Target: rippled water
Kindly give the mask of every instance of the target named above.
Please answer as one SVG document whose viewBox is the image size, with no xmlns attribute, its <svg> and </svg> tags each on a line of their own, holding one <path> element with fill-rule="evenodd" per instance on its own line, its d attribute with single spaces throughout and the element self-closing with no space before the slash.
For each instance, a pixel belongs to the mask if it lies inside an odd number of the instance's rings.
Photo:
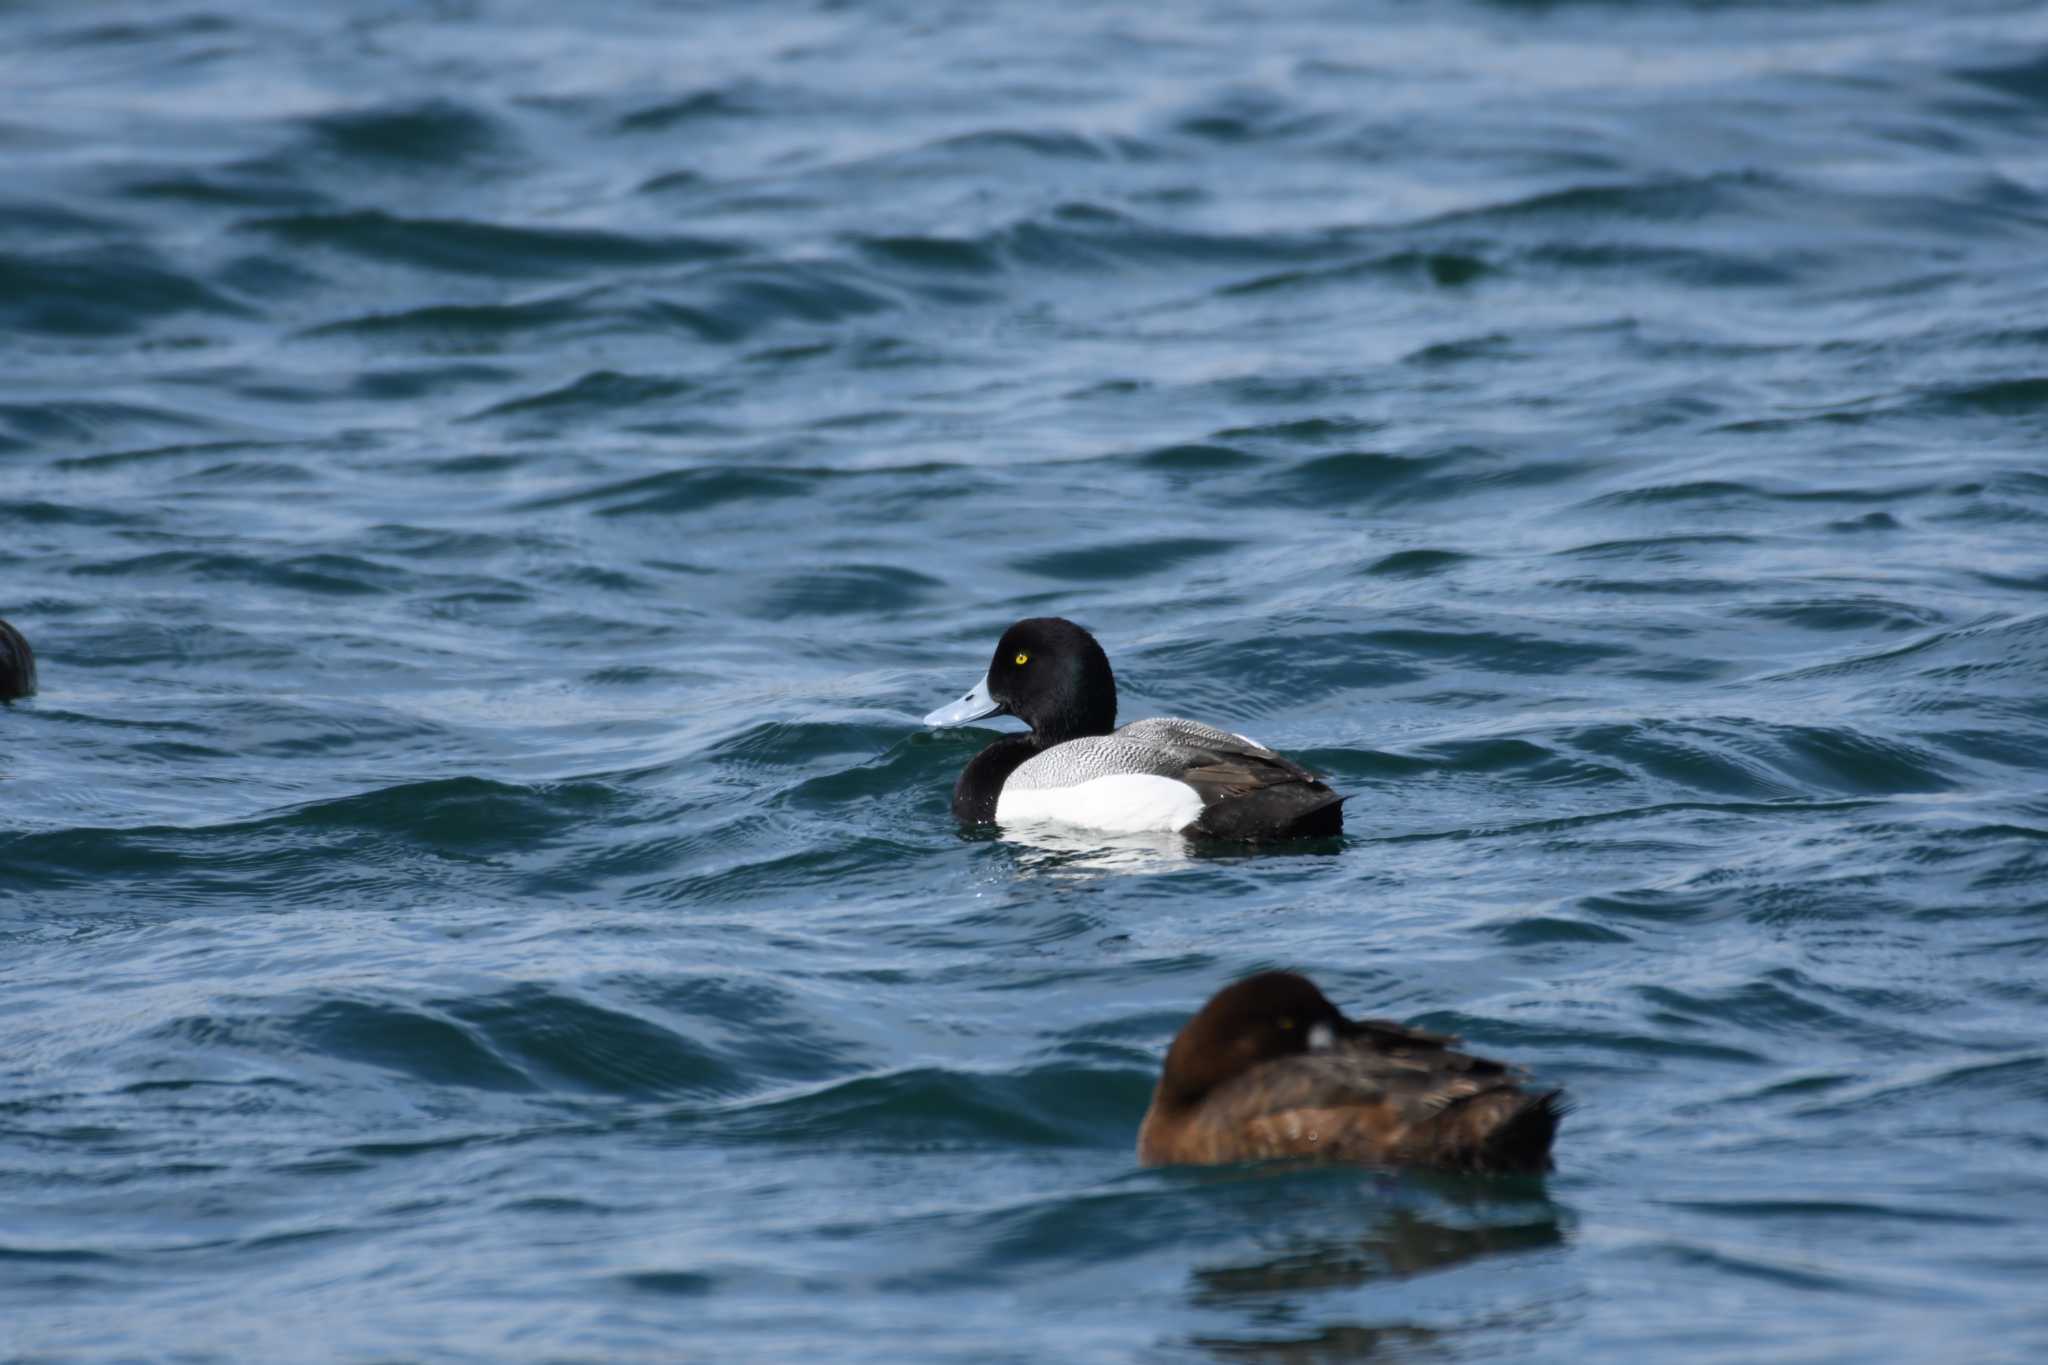
<svg viewBox="0 0 2048 1365">
<path fill-rule="evenodd" d="M 0 610 L 37 644 L 44 691 L 0 716 L 0 1354 L 38 1358 L 827 1359 L 2038 1359 L 2048 1346 L 2048 185 L 2048 27 L 2035 4 L 1039 6 L 90 5 L 43 0 L 0 13 Z M 1131 1145 L 1165 1041 L 1211 990 L 1261 966 L 1305 967 L 1349 1007 L 1455 1031 L 1568 1087 L 1577 1103 L 1548 1182 L 1136 1169 Z M 1355 792 L 1342 845 L 1246 857 L 1153 840 L 1014 843 L 950 825 L 950 781 L 987 732 L 922 732 L 916 718 L 972 683 L 1008 620 L 1055 611 L 1091 625 L 1119 667 L 1128 716 L 1175 711 L 1251 731 Z"/>
</svg>

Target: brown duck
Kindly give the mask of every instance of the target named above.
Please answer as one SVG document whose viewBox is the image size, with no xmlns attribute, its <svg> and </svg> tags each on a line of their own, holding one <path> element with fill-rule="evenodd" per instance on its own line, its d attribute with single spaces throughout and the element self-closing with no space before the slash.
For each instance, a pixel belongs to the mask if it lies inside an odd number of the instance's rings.
<svg viewBox="0 0 2048 1365">
<path fill-rule="evenodd" d="M 1274 1159 L 1303 1159 L 1491 1173 L 1539 1173 L 1549 1169 L 1552 1138 L 1567 1108 L 1556 1091 L 1524 1091 L 1512 1067 L 1454 1050 L 1452 1037 L 1428 1034 L 1386 1021 L 1347 1019 L 1312 982 L 1295 973 L 1271 972 L 1250 977 L 1222 990 L 1184 1027 L 1172 1045 L 1137 1140 L 1141 1164 L 1221 1164 Z"/>
</svg>

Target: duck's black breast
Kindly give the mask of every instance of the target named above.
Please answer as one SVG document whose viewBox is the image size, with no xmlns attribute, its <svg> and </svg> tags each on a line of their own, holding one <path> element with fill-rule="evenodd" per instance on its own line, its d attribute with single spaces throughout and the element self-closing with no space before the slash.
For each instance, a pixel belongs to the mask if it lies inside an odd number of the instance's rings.
<svg viewBox="0 0 2048 1365">
<path fill-rule="evenodd" d="M 1007 735 L 991 743 L 966 765 L 956 782 L 952 800 L 952 812 L 959 822 L 967 824 L 994 823 L 997 804 L 1006 781 L 1014 770 L 1039 751 L 1032 734 Z"/>
</svg>

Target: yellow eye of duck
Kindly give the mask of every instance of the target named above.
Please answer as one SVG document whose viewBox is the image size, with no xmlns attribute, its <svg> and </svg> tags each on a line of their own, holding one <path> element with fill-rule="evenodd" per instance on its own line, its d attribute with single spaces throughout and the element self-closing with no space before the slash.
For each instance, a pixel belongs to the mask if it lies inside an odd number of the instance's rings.
<svg viewBox="0 0 2048 1365">
<path fill-rule="evenodd" d="M 1278 1027 L 1284 1031 L 1292 1031 L 1296 1026 L 1295 1021 L 1291 1018 L 1281 1018 L 1278 1022 Z"/>
<path fill-rule="evenodd" d="M 1014 663 L 1019 666 L 1025 665 L 1028 661 L 1029 657 L 1028 653 L 1020 651 L 1014 658 Z"/>
</svg>

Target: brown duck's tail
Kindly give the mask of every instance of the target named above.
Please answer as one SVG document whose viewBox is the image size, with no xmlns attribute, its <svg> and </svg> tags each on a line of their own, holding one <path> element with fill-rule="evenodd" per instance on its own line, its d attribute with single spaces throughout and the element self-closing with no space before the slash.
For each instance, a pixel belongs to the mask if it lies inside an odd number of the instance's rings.
<svg viewBox="0 0 2048 1365">
<path fill-rule="evenodd" d="M 0 702 L 30 695 L 36 691 L 36 668 L 34 655 L 26 639 L 4 619 L 0 619 Z"/>
<path fill-rule="evenodd" d="M 1571 1108 L 1558 1090 L 1521 1096 L 1521 1102 L 1485 1134 L 1481 1142 L 1478 1167 L 1483 1170 L 1539 1174 L 1552 1168 L 1551 1151 L 1559 1124 Z"/>
<path fill-rule="evenodd" d="M 1490 1173 L 1540 1174 L 1551 1169 L 1550 1153 L 1559 1124 L 1570 1108 L 1557 1090 L 1531 1094 L 1507 1085 L 1456 1100 L 1437 1117 L 1429 1137 L 1432 1164 L 1454 1169 Z"/>
</svg>

